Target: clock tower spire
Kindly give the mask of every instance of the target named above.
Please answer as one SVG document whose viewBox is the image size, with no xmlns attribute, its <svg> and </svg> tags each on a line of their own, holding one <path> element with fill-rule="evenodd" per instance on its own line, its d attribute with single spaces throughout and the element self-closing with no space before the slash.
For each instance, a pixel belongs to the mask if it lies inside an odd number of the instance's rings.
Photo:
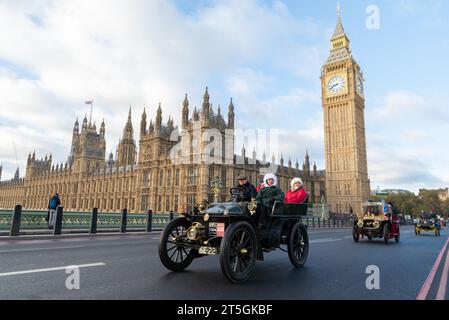
<svg viewBox="0 0 449 320">
<path fill-rule="evenodd" d="M 352 207 L 355 213 L 361 213 L 363 203 L 369 199 L 370 189 L 368 175 L 365 129 L 365 104 L 363 86 L 364 78 L 360 67 L 353 57 L 350 47 L 350 41 L 343 27 L 340 5 L 337 5 L 337 24 L 330 40 L 331 44 L 329 56 L 321 71 L 322 91 L 322 100 L 324 119 L 327 201 L 331 206 L 331 211 L 337 213 L 349 213 Z"/>
</svg>

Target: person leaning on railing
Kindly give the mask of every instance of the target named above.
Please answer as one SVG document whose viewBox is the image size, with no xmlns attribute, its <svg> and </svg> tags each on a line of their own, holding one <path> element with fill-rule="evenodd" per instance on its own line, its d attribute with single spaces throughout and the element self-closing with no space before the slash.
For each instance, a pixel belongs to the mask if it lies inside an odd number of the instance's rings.
<svg viewBox="0 0 449 320">
<path fill-rule="evenodd" d="M 53 197 L 49 200 L 48 207 L 49 212 L 48 217 L 48 228 L 50 229 L 54 228 L 56 220 L 56 214 L 58 206 L 62 205 L 61 204 L 60 198 L 58 193 L 56 192 Z"/>
</svg>

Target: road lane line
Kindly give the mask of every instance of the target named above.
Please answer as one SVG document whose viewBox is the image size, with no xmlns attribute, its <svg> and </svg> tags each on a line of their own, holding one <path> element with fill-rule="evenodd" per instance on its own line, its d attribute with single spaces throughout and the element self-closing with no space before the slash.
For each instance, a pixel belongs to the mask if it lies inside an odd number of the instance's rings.
<svg viewBox="0 0 449 320">
<path fill-rule="evenodd" d="M 312 244 L 316 243 L 320 243 L 333 242 L 340 241 L 343 239 L 336 239 L 328 238 L 326 239 L 320 239 L 310 240 L 309 243 Z"/>
<path fill-rule="evenodd" d="M 0 254 L 3 253 L 25 252 L 36 251 L 55 250 L 70 249 L 81 248 L 85 248 L 85 246 L 70 246 L 66 247 L 56 247 L 50 248 L 52 247 L 42 248 L 36 248 L 20 249 L 2 250 L 0 250 Z"/>
<path fill-rule="evenodd" d="M 65 270 L 68 268 L 83 268 L 100 266 L 104 266 L 107 264 L 103 263 L 91 263 L 93 264 L 76 265 L 72 265 L 61 267 L 50 268 L 21 271 L 12 272 L 4 273 L 0 273 L 0 277 L 4 277 L 9 276 L 27 274 L 36 273 L 49 272 L 54 271 Z"/>
<path fill-rule="evenodd" d="M 424 300 L 426 299 L 429 292 L 434 279 L 437 271 L 441 262 L 443 256 L 449 243 L 449 237 L 439 254 L 428 276 L 421 289 L 416 298 L 416 300 Z"/>
<path fill-rule="evenodd" d="M 446 255 L 446 259 L 445 264 L 443 269 L 441 278 L 437 294 L 436 299 L 437 300 L 445 300 L 447 287 L 448 282 L 449 264 L 449 250 Z"/>
</svg>

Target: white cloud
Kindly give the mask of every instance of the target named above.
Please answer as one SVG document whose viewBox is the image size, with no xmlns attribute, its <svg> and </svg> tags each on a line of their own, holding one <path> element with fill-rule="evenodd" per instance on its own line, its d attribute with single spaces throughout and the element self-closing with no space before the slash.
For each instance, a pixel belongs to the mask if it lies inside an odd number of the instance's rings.
<svg viewBox="0 0 449 320">
<path fill-rule="evenodd" d="M 412 92 L 405 90 L 395 90 L 380 98 L 376 108 L 367 108 L 367 139 L 369 171 L 373 180 L 372 188 L 379 186 L 383 188 L 406 188 L 414 192 L 424 187 L 429 188 L 437 188 L 449 185 L 449 177 L 446 172 L 447 162 L 449 158 L 449 150 L 443 147 L 447 145 L 447 139 L 449 112 L 448 97 L 431 93 Z"/>
<path fill-rule="evenodd" d="M 305 37 L 318 34 L 323 35 L 312 21 L 302 22 L 292 16 L 284 3 L 277 1 L 270 4 L 261 4 L 256 1 L 221 1 L 197 7 L 193 14 L 182 13 L 172 2 L 163 0 L 143 1 L 71 0 L 47 1 L 0 1 L 0 36 L 6 45 L 0 46 L 0 137 L 16 141 L 23 173 L 25 156 L 35 148 L 38 156 L 52 151 L 56 162 L 65 161 L 69 152 L 72 126 L 76 117 L 82 117 L 90 110 L 83 102 L 88 99 L 95 99 L 94 119 L 98 124 L 105 117 L 108 152 L 115 148 L 126 120 L 129 105 L 133 105 L 134 128 L 138 128 L 142 109 L 146 103 L 150 117 L 154 117 L 157 103 L 162 101 L 164 122 L 170 113 L 178 124 L 184 92 L 188 92 L 192 107 L 200 104 L 204 87 L 209 84 L 214 104 L 228 104 L 228 98 L 235 94 L 237 121 L 245 119 L 245 110 L 254 110 L 258 102 L 270 101 L 269 97 L 249 97 L 251 92 L 263 91 L 279 80 L 278 76 L 259 71 L 261 66 L 272 65 L 289 74 L 316 59 L 316 46 L 301 46 L 305 56 L 293 62 L 291 53 Z M 11 176 L 15 168 L 11 148 L 7 142 L 0 145 L 1 161 L 7 163 L 3 176 Z M 283 65 L 288 56 L 291 63 Z"/>
</svg>

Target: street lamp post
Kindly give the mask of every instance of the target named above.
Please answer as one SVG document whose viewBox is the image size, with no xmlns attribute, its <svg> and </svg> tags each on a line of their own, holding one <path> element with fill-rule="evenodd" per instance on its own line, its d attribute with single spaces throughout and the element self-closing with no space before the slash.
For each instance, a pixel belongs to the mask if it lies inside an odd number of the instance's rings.
<svg viewBox="0 0 449 320">
<path fill-rule="evenodd" d="M 219 202 L 219 197 L 221 190 L 223 186 L 223 183 L 219 177 L 215 177 L 210 183 L 210 185 L 211 189 L 214 194 L 214 202 L 217 203 Z"/>
</svg>

